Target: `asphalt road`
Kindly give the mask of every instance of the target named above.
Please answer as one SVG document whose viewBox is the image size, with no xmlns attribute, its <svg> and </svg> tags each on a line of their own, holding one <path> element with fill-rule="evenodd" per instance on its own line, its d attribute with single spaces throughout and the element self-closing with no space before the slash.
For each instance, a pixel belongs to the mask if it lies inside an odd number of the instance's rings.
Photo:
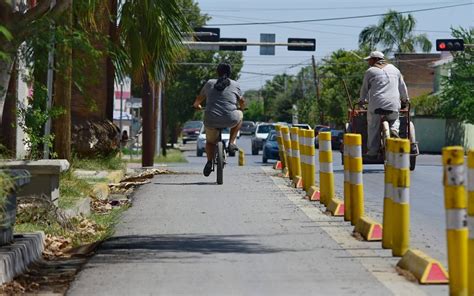
<svg viewBox="0 0 474 296">
<path fill-rule="evenodd" d="M 70 295 L 391 295 L 447 295 L 447 286 L 420 287 L 397 274 L 394 267 L 397 261 L 388 250 L 381 249 L 380 242 L 360 242 L 350 235 L 352 228 L 340 218 L 327 216 L 318 204 L 304 200 L 300 191 L 288 187 L 287 180 L 276 176 L 271 164 L 263 165 L 261 155 L 250 156 L 250 137 L 242 137 L 237 144 L 246 151 L 246 167 L 237 167 L 237 157 L 230 159 L 225 171 L 224 186 L 215 185 L 215 174 L 208 178 L 201 176 L 206 157 L 195 157 L 195 142 L 185 146 L 188 163 L 169 167 L 180 174 L 156 176 L 152 183 L 141 187 L 135 195 L 134 206 L 125 213 L 115 235 L 105 242 L 79 275 L 69 291 Z M 420 165 L 412 176 L 412 244 L 445 261 L 444 228 L 444 215 L 439 157 L 422 156 L 419 161 Z M 364 178 L 367 213 L 380 221 L 383 195 L 383 171 L 381 166 L 366 167 Z M 342 192 L 342 167 L 335 163 L 336 187 Z"/>
</svg>

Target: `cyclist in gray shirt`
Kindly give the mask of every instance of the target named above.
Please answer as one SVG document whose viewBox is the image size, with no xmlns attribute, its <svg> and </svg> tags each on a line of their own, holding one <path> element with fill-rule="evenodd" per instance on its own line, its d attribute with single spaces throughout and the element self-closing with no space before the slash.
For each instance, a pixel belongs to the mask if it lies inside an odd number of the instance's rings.
<svg viewBox="0 0 474 296">
<path fill-rule="evenodd" d="M 381 114 L 382 112 L 389 123 L 392 136 L 398 137 L 399 127 L 399 111 L 401 107 L 401 102 L 407 102 L 409 99 L 406 85 L 400 72 L 396 67 L 386 62 L 383 53 L 378 51 L 372 51 L 366 59 L 370 67 L 365 73 L 362 87 L 360 93 L 360 104 L 368 103 L 367 121 L 368 125 L 368 140 L 367 142 L 369 158 L 376 158 L 380 148 L 380 134 Z"/>
<path fill-rule="evenodd" d="M 211 79 L 206 83 L 197 97 L 193 105 L 197 109 L 201 109 L 201 103 L 206 99 L 206 107 L 204 115 L 204 122 L 206 134 L 206 148 L 207 162 L 202 173 L 206 176 L 209 176 L 212 170 L 212 160 L 214 153 L 215 146 L 218 140 L 219 134 L 219 129 L 227 128 L 231 128 L 230 133 L 229 145 L 228 150 L 234 152 L 238 150 L 236 143 L 237 136 L 242 124 L 243 114 L 241 110 L 244 106 L 244 101 L 239 83 L 229 78 L 231 74 L 231 66 L 226 63 L 220 63 L 217 68 L 218 79 Z"/>
</svg>

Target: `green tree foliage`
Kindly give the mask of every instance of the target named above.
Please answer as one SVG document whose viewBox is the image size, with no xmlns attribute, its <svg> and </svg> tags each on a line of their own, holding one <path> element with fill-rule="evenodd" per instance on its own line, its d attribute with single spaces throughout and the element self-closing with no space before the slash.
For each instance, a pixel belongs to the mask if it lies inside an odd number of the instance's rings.
<svg viewBox="0 0 474 296">
<path fill-rule="evenodd" d="M 249 90 L 245 92 L 244 96 L 246 103 L 246 109 L 244 112 L 244 118 L 245 120 L 254 121 L 263 121 L 265 120 L 264 115 L 264 106 L 263 101 L 260 95 L 260 91 L 256 90 Z"/>
<path fill-rule="evenodd" d="M 3 26 L 0 25 L 0 40 L 1 42 L 10 41 L 13 37 L 9 31 L 8 30 L 8 29 Z M 0 50 L 0 60 L 4 60 L 8 59 L 8 57 L 7 53 Z"/>
<path fill-rule="evenodd" d="M 237 80 L 241 69 L 243 65 L 242 52 L 222 51 L 214 51 L 192 50 L 188 49 L 183 52 L 177 62 L 172 72 L 167 78 L 167 82 L 165 90 L 165 110 L 168 115 L 167 120 L 168 133 L 171 138 L 171 142 L 176 143 L 179 130 L 182 125 L 187 121 L 193 119 L 199 119 L 203 115 L 194 111 L 192 105 L 201 88 L 208 79 L 216 78 L 216 67 L 218 63 L 226 61 L 232 65 L 232 74 L 231 78 Z M 180 0 L 180 6 L 186 8 L 184 11 L 186 19 L 192 28 L 204 26 L 209 19 L 207 15 L 201 13 L 197 2 L 190 0 Z"/>
<path fill-rule="evenodd" d="M 431 94 L 426 94 L 410 99 L 411 108 L 416 116 L 430 116 L 437 117 L 441 115 L 440 108 L 440 100 L 439 96 Z"/>
<path fill-rule="evenodd" d="M 454 57 L 449 76 L 444 79 L 442 86 L 440 108 L 444 117 L 449 118 L 455 118 L 468 123 L 474 124 L 474 53 L 472 48 L 466 48 L 466 50 L 462 52 L 453 52 Z M 461 28 L 456 29 L 452 28 L 452 37 L 464 39 L 465 44 L 474 44 L 474 28 L 467 29 Z"/>
<path fill-rule="evenodd" d="M 417 35 L 413 33 L 416 25 L 416 21 L 413 15 L 409 14 L 406 16 L 393 10 L 391 10 L 381 18 L 378 24 L 365 27 L 359 35 L 359 46 L 368 46 L 373 49 L 378 46 L 382 46 L 385 53 L 408 53 L 415 52 L 418 46 L 424 52 L 430 52 L 432 45 L 425 33 Z"/>
</svg>

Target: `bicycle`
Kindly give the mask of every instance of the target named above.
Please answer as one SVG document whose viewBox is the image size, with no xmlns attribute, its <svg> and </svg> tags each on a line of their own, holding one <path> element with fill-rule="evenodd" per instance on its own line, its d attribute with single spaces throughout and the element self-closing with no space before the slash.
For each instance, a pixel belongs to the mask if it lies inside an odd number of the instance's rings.
<svg viewBox="0 0 474 296">
<path fill-rule="evenodd" d="M 222 185 L 223 183 L 223 171 L 226 164 L 227 153 L 227 149 L 225 148 L 225 144 L 223 140 L 221 135 L 222 133 L 222 129 L 219 129 L 219 134 L 218 141 L 214 150 L 215 156 L 214 154 L 212 166 L 212 171 L 215 171 L 216 166 L 217 168 L 216 180 L 217 184 Z"/>
</svg>

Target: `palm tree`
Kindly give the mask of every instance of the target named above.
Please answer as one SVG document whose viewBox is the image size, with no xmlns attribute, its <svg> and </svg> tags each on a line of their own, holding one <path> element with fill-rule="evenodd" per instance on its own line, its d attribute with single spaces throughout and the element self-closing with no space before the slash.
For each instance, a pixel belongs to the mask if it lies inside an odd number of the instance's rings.
<svg viewBox="0 0 474 296">
<path fill-rule="evenodd" d="M 151 131 L 154 129 L 153 115 L 154 105 L 152 94 L 155 82 L 164 80 L 166 72 L 171 69 L 173 61 L 177 59 L 181 51 L 183 34 L 190 31 L 185 17 L 177 0 L 158 1 L 154 0 L 126 0 L 119 12 L 119 29 L 121 41 L 129 59 L 129 71 L 133 80 L 141 84 L 143 91 L 142 105 L 144 110 L 143 117 L 143 144 L 142 166 L 153 166 L 154 143 Z"/>
<path fill-rule="evenodd" d="M 416 23 L 415 19 L 410 13 L 406 17 L 402 14 L 392 10 L 391 10 L 379 21 L 378 25 L 373 25 L 365 27 L 359 35 L 359 46 L 368 46 L 373 49 L 378 45 L 384 47 L 383 51 L 386 53 L 411 53 L 416 51 L 416 48 L 420 48 L 424 52 L 429 52 L 433 46 L 425 34 L 421 34 L 417 35 L 413 33 Z"/>
</svg>

